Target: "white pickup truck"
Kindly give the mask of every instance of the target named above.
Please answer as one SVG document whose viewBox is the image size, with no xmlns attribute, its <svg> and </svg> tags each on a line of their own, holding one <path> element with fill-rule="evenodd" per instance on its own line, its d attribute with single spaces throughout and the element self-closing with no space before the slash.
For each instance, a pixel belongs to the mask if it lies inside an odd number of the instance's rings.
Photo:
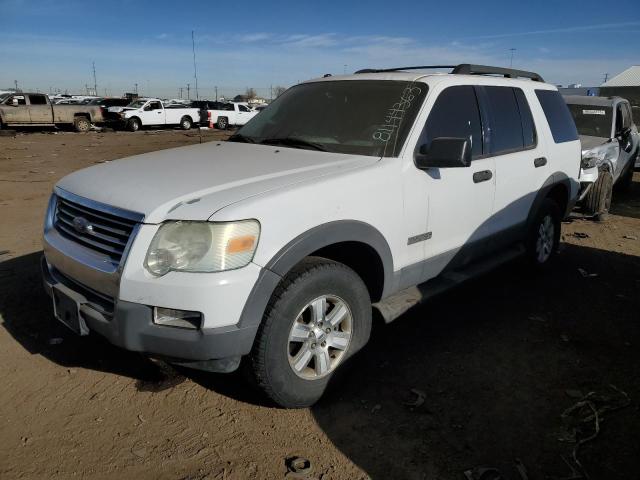
<svg viewBox="0 0 640 480">
<path fill-rule="evenodd" d="M 260 112 L 258 111 L 253 111 L 245 105 L 241 103 L 229 102 L 231 103 L 220 103 L 217 105 L 217 109 L 211 109 L 207 110 L 210 124 L 213 123 L 218 129 L 225 129 L 230 125 L 243 126 Z"/>
<path fill-rule="evenodd" d="M 162 100 L 154 98 L 143 98 L 134 101 L 118 113 L 121 123 L 129 130 L 134 132 L 138 130 L 143 126 L 172 125 L 179 125 L 182 129 L 187 130 L 191 128 L 193 124 L 198 123 L 200 119 L 200 113 L 198 108 L 186 108 L 177 104 L 165 105 Z"/>
</svg>

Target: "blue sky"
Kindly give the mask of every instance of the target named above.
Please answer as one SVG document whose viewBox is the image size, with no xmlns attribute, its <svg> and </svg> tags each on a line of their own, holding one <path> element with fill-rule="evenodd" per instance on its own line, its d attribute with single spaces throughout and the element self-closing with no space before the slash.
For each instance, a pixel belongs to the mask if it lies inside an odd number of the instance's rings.
<svg viewBox="0 0 640 480">
<path fill-rule="evenodd" d="M 465 62 L 509 66 L 511 48 L 515 48 L 513 67 L 538 71 L 548 81 L 559 84 L 578 83 L 598 86 L 606 73 L 614 75 L 633 64 L 640 64 L 640 10 L 636 0 L 617 0 L 615 16 L 602 0 L 537 2 L 459 0 L 442 2 L 410 1 L 307 1 L 174 1 L 112 0 L 106 1 L 0 0 L 0 88 L 10 87 L 17 78 L 20 87 L 31 90 L 56 88 L 80 93 L 86 84 L 92 85 L 91 63 L 96 63 L 99 92 L 117 95 L 133 89 L 136 82 L 141 93 L 169 97 L 177 97 L 180 86 L 194 85 L 190 31 L 195 30 L 200 97 L 211 97 L 217 84 L 220 94 L 238 93 L 251 86 L 267 97 L 269 85 L 289 85 L 324 74 L 348 72 L 367 67 L 385 67 L 418 64 L 453 64 Z"/>
</svg>

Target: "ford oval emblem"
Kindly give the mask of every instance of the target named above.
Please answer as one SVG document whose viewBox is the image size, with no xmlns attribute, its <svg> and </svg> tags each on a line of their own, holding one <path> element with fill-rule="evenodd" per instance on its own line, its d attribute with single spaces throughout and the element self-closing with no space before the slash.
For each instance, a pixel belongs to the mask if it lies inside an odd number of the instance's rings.
<svg viewBox="0 0 640 480">
<path fill-rule="evenodd" d="M 74 217 L 73 221 L 73 225 L 76 231 L 80 233 L 92 233 L 93 229 L 93 227 L 89 222 L 88 220 L 83 217 L 77 216 L 79 217 Z"/>
</svg>

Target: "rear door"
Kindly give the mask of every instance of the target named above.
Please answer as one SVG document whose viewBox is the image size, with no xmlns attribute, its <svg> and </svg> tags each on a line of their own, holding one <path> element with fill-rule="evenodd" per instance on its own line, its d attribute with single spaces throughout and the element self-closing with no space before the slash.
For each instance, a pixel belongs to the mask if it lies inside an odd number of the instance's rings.
<svg viewBox="0 0 640 480">
<path fill-rule="evenodd" d="M 45 94 L 28 94 L 28 108 L 30 117 L 32 123 L 53 123 L 53 115 L 51 107 Z"/>
<path fill-rule="evenodd" d="M 538 139 L 537 131 L 526 95 L 522 89 L 504 86 L 483 86 L 478 88 L 481 101 L 489 126 L 486 142 L 490 155 L 495 159 L 496 177 L 496 189 L 493 213 L 487 225 L 491 240 L 488 245 L 490 250 L 497 250 L 518 239 L 521 235 L 535 196 L 542 185 L 551 174 L 549 162 L 544 153 L 544 146 Z"/>
</svg>

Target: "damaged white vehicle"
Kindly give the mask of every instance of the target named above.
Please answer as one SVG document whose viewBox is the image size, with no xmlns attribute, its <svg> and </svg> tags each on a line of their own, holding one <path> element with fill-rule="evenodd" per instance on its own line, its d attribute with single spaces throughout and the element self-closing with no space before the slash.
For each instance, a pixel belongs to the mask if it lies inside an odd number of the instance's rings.
<svg viewBox="0 0 640 480">
<path fill-rule="evenodd" d="M 628 186 L 631 181 L 635 162 L 640 152 L 640 135 L 636 126 L 633 122 L 631 108 L 628 101 L 620 97 L 564 96 L 575 121 L 582 145 L 581 180 L 581 204 L 585 213 L 599 220 L 603 220 L 609 212 L 614 184 L 623 187 Z"/>
</svg>

